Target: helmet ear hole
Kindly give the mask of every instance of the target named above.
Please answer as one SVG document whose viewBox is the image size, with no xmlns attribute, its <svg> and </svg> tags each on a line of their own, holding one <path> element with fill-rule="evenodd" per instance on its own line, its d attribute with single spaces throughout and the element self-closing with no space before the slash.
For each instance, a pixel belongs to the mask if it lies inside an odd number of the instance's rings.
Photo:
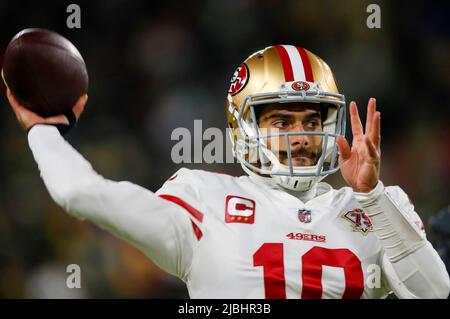
<svg viewBox="0 0 450 319">
<path fill-rule="evenodd" d="M 323 126 L 323 124 L 326 120 L 328 116 L 328 107 L 330 107 L 330 105 L 329 104 L 321 103 L 320 110 L 321 114 L 321 118 L 322 124 Z"/>
<path fill-rule="evenodd" d="M 259 125 L 259 122 L 261 114 L 263 110 L 263 108 L 259 107 L 255 107 L 254 110 L 257 124 Z"/>
<path fill-rule="evenodd" d="M 329 114 L 330 116 L 330 111 L 333 111 L 337 109 L 336 105 L 328 103 L 321 103 L 321 117 L 322 123 L 326 122 L 328 119 Z"/>
</svg>

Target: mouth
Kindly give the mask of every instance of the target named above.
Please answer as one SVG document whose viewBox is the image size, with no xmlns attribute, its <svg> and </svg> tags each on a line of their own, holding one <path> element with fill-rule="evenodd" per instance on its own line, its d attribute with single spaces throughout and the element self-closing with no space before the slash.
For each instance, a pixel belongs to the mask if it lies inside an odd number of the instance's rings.
<svg viewBox="0 0 450 319">
<path fill-rule="evenodd" d="M 292 165 L 295 166 L 310 166 L 315 165 L 315 157 L 303 155 L 295 155 L 297 156 L 292 156 Z M 287 155 L 285 158 L 284 156 L 280 162 L 287 166 L 289 165 L 289 161 Z"/>
<path fill-rule="evenodd" d="M 302 149 L 300 150 L 295 150 L 291 153 L 292 165 L 295 166 L 314 166 L 316 163 L 318 159 L 318 154 L 315 153 L 309 150 Z M 286 151 L 280 151 L 278 155 L 279 161 L 284 165 L 289 166 L 289 162 L 288 155 Z"/>
</svg>

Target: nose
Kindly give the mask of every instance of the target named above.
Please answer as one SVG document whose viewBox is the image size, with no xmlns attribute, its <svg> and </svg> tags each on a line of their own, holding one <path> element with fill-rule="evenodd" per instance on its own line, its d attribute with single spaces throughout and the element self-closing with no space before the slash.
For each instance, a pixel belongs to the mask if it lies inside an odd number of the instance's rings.
<svg viewBox="0 0 450 319">
<path fill-rule="evenodd" d="M 291 147 L 307 146 L 309 143 L 309 136 L 307 135 L 290 135 L 289 138 L 289 142 Z M 295 127 L 292 130 L 292 132 L 305 132 L 305 131 L 301 123 L 297 123 Z"/>
<path fill-rule="evenodd" d="M 309 143 L 309 137 L 306 135 L 291 135 L 289 138 L 289 142 L 291 146 L 291 148 L 296 148 L 300 146 L 306 147 Z"/>
</svg>

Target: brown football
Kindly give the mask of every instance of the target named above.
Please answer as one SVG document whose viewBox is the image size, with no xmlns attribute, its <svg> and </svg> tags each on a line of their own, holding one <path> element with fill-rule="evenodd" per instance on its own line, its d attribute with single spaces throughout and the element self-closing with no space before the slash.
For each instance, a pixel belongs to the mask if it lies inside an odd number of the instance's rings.
<svg viewBox="0 0 450 319">
<path fill-rule="evenodd" d="M 88 76 L 85 62 L 77 49 L 69 40 L 54 32 L 43 29 L 25 29 L 16 34 L 8 45 L 3 59 L 2 76 L 6 84 L 20 103 L 27 108 L 44 117 L 65 113 L 73 107 L 78 97 L 86 93 L 88 89 Z"/>
</svg>

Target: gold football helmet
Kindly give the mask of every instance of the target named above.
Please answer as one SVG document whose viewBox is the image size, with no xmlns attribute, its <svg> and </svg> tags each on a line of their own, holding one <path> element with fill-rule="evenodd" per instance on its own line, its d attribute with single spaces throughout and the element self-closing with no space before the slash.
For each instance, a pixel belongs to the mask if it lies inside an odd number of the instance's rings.
<svg viewBox="0 0 450 319">
<path fill-rule="evenodd" d="M 327 176 L 339 170 L 336 137 L 345 135 L 346 107 L 344 95 L 340 94 L 333 74 L 329 66 L 320 58 L 306 49 L 290 45 L 277 45 L 268 47 L 249 56 L 236 70 L 231 79 L 228 90 L 226 106 L 227 121 L 234 155 L 248 174 L 257 174 L 261 176 L 272 178 L 276 183 L 288 189 L 303 191 L 310 189 L 312 185 Z M 264 132 L 260 129 L 256 115 L 263 108 L 269 104 L 298 102 L 317 103 L 321 105 L 324 115 L 322 132 L 288 132 L 278 133 Z M 322 139 L 322 151 L 314 166 L 293 166 L 288 137 L 293 135 L 320 135 Z M 288 161 L 288 165 L 282 164 L 277 156 L 267 145 L 267 140 L 277 136 L 284 137 L 286 142 Z"/>
</svg>

